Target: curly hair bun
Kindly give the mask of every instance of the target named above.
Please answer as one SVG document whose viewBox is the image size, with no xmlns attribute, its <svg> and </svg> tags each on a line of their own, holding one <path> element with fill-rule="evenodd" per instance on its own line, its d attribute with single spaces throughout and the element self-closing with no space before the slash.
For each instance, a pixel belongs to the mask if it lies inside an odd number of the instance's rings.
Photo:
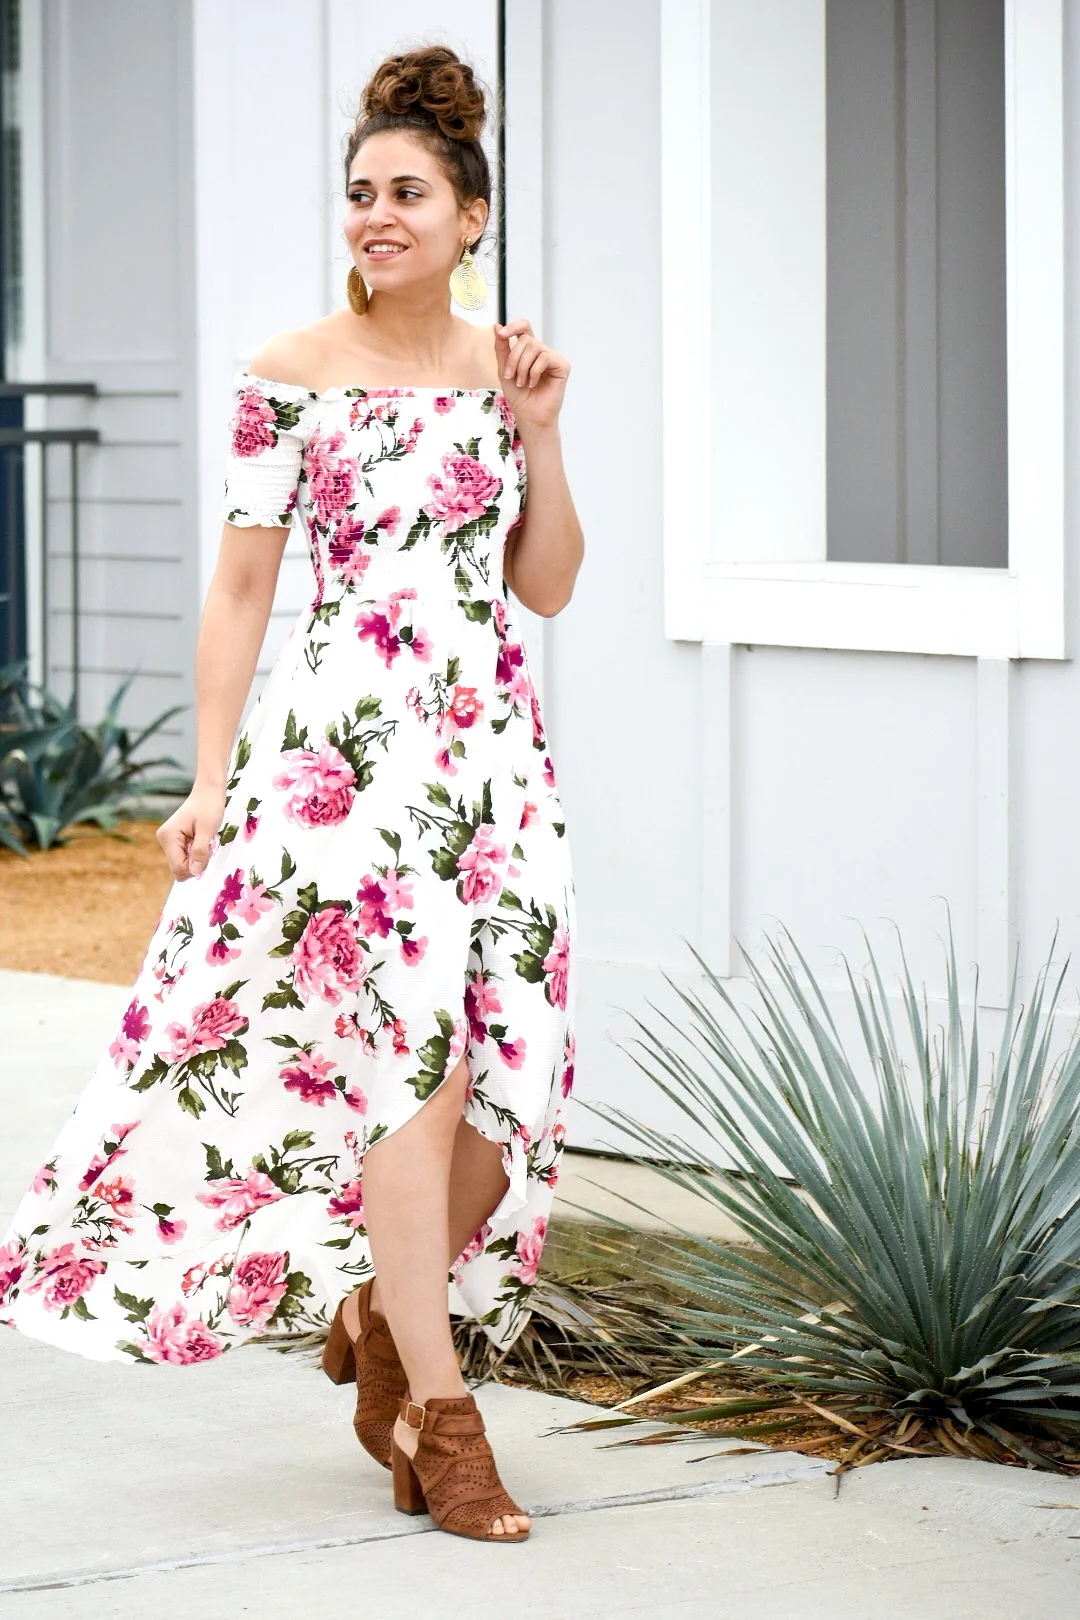
<svg viewBox="0 0 1080 1620">
<path fill-rule="evenodd" d="M 436 124 L 443 135 L 455 140 L 474 141 L 479 139 L 485 116 L 485 97 L 470 68 L 448 47 L 432 46 L 389 57 L 377 68 L 364 90 L 360 117 L 364 122 L 380 113 L 427 116 Z"/>
</svg>

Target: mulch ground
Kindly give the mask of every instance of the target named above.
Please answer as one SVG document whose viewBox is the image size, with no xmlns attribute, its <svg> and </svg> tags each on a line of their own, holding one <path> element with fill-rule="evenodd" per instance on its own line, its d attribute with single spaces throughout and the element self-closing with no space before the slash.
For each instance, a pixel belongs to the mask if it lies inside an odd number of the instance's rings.
<svg viewBox="0 0 1080 1620">
<path fill-rule="evenodd" d="M 157 821 L 134 821 L 119 824 L 124 841 L 91 827 L 76 828 L 67 835 L 69 843 L 48 851 L 33 851 L 27 860 L 0 848 L 0 968 L 129 985 L 138 972 L 172 880 L 155 836 Z"/>
</svg>

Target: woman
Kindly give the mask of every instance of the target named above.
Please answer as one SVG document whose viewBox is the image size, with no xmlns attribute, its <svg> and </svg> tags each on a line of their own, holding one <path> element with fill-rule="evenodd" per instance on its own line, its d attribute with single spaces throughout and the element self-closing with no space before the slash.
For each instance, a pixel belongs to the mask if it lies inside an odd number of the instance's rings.
<svg viewBox="0 0 1080 1620">
<path fill-rule="evenodd" d="M 330 1328 L 322 1365 L 337 1383 L 357 1377 L 356 1435 L 393 1476 L 395 1504 L 460 1535 L 523 1540 L 530 1522 L 504 1491 L 452 1345 L 448 1292 L 503 1347 L 524 1327 L 558 1168 L 573 1067 L 569 958 L 575 896 L 558 788 L 507 585 L 527 607 L 550 617 L 569 601 L 584 546 L 562 466 L 557 419 L 570 366 L 520 319 L 484 330 L 451 313 L 448 288 L 467 303 L 476 293 L 470 253 L 487 224 L 492 184 L 480 140 L 485 101 L 470 69 L 445 47 L 390 57 L 371 78 L 345 155 L 350 307 L 271 341 L 237 377 L 221 549 L 197 644 L 197 764 L 193 792 L 157 834 L 175 879 L 119 1032 L 16 1214 L 0 1254 L 4 1320 L 30 1334 L 95 1358 L 192 1364 L 261 1333 Z M 233 741 L 254 671 L 294 508 L 308 532 L 316 586 L 238 740 Z"/>
</svg>

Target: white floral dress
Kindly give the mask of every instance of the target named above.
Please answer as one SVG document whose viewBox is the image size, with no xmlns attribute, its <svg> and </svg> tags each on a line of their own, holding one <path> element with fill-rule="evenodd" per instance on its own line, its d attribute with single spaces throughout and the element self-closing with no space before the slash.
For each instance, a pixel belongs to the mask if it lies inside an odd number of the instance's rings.
<svg viewBox="0 0 1080 1620">
<path fill-rule="evenodd" d="M 504 546 L 525 502 L 526 468 L 513 416 L 499 389 L 308 389 L 237 373 L 223 517 L 240 526 L 304 524 L 314 570 L 314 598 L 295 624 L 233 753 L 225 814 L 205 871 L 171 890 L 117 1034 L 18 1208 L 0 1249 L 0 1322 L 92 1358 L 192 1364 L 266 1332 L 300 1333 L 326 1324 L 339 1298 L 373 1273 L 363 1210 L 362 1165 L 369 1144 L 409 1122 L 465 1053 L 471 1074 L 464 1117 L 501 1148 L 510 1189 L 450 1271 L 448 1301 L 505 1347 L 524 1327 L 556 1181 L 574 1065 L 570 947 L 575 928 L 574 889 L 563 812 L 542 719 L 501 567 Z"/>
</svg>

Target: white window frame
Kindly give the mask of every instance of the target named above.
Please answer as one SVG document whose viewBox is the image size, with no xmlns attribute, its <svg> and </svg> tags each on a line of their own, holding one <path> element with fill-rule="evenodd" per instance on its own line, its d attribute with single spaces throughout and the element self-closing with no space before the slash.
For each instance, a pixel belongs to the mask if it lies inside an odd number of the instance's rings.
<svg viewBox="0 0 1080 1620">
<path fill-rule="evenodd" d="M 707 542 L 722 514 L 715 510 L 712 469 L 715 402 L 724 383 L 711 366 L 712 235 L 710 49 L 710 0 L 661 0 L 661 127 L 663 332 L 664 624 L 666 636 L 676 640 L 944 654 L 993 658 L 1067 659 L 1065 608 L 1065 380 L 1063 0 L 1005 0 L 1008 568 L 811 561 L 713 560 Z"/>
</svg>

